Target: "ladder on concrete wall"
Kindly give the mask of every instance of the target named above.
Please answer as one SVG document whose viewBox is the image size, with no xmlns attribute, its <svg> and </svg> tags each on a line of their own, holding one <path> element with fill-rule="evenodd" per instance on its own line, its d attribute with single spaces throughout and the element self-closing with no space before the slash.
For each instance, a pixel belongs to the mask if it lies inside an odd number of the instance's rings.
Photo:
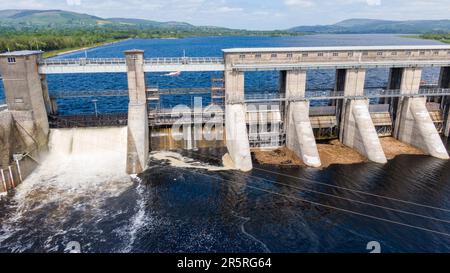
<svg viewBox="0 0 450 273">
<path fill-rule="evenodd" d="M 211 91 L 211 103 L 217 105 L 224 105 L 225 99 L 225 85 L 224 78 L 212 78 Z"/>
</svg>

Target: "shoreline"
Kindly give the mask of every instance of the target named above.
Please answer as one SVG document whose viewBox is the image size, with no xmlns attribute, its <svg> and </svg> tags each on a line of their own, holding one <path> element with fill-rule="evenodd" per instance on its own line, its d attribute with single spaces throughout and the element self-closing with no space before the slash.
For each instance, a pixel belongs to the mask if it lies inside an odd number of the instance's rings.
<svg viewBox="0 0 450 273">
<path fill-rule="evenodd" d="M 74 48 L 55 50 L 44 52 L 44 58 L 50 58 L 63 56 L 69 54 L 80 52 L 87 50 L 92 49 L 103 46 L 111 45 L 128 40 L 134 39 L 136 38 L 128 38 L 112 41 L 99 43 L 91 46 L 87 46 L 79 48 Z M 392 34 L 399 37 L 404 38 L 411 38 L 423 40 L 427 40 L 436 41 L 446 44 L 450 43 L 450 40 L 447 42 L 443 40 L 439 39 L 428 38 L 421 36 L 424 34 Z M 321 35 L 318 33 L 309 33 L 305 34 L 294 35 L 296 36 L 317 35 Z M 172 40 L 176 40 L 181 38 L 179 37 L 166 37 L 161 39 Z M 224 37 L 219 35 L 217 36 L 210 36 L 213 37 Z M 248 35 L 251 36 L 253 35 Z"/>
<path fill-rule="evenodd" d="M 404 34 L 406 35 L 402 35 L 399 37 L 406 38 L 410 38 L 424 40 L 434 41 L 439 42 L 443 44 L 450 44 L 450 39 L 448 38 L 442 38 L 438 37 L 438 36 L 443 35 L 449 35 L 447 34 L 430 34 L 433 35 L 437 35 L 437 36 L 437 37 L 426 37 L 427 34 Z"/>
<path fill-rule="evenodd" d="M 47 52 L 44 53 L 44 57 L 45 59 L 50 58 L 63 56 L 69 54 L 81 52 L 87 50 L 92 49 L 103 46 L 111 45 L 128 40 L 133 39 L 131 38 L 126 38 L 128 39 L 124 39 L 106 42 L 99 43 L 91 46 L 88 46 L 79 48 L 67 49 L 55 50 Z"/>
</svg>

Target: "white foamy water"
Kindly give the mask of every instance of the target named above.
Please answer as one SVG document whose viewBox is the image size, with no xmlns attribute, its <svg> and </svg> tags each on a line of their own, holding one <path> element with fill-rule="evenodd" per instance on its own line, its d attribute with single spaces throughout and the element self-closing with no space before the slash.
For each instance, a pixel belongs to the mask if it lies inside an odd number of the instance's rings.
<svg viewBox="0 0 450 273">
<path fill-rule="evenodd" d="M 104 208 L 104 201 L 111 197 L 118 196 L 134 184 L 126 172 L 127 127 L 122 128 L 68 129 L 51 130 L 49 144 L 49 152 L 38 167 L 16 190 L 8 217 L 1 223 L 0 244 L 13 235 L 19 236 L 18 241 L 14 246 L 16 251 L 24 251 L 30 246 L 19 240 L 27 235 L 16 235 L 21 232 L 21 223 L 28 223 L 34 214 L 42 214 L 45 209 L 45 229 L 51 228 L 55 236 L 63 236 L 67 231 L 63 224 L 71 213 L 80 213 L 85 219 L 102 219 L 102 217 L 109 217 L 116 212 L 111 212 Z M 47 251 L 56 250 L 51 235 L 45 242 Z M 79 223 L 71 224 L 70 229 L 82 228 L 81 218 Z M 46 209 L 49 205 L 52 209 Z"/>
<path fill-rule="evenodd" d="M 215 166 L 202 162 L 196 160 L 182 155 L 175 152 L 162 151 L 158 152 L 153 152 L 149 155 L 151 160 L 159 160 L 168 162 L 171 166 L 181 168 L 185 168 L 204 169 L 210 171 L 221 171 L 232 170 L 232 168 L 224 166 Z M 202 155 L 199 156 L 202 157 L 202 160 L 206 160 L 210 158 Z"/>
<path fill-rule="evenodd" d="M 16 199 L 19 200 L 26 197 L 35 190 L 41 191 L 43 187 L 55 190 L 62 190 L 66 195 L 71 194 L 75 195 L 79 193 L 94 192 L 98 189 L 107 194 L 112 193 L 123 187 L 123 183 L 130 185 L 132 180 L 125 173 L 126 161 L 126 152 L 127 128 L 110 128 L 80 129 L 64 129 L 52 130 L 50 134 L 49 145 L 49 153 L 37 169 L 26 180 L 17 190 Z"/>
</svg>

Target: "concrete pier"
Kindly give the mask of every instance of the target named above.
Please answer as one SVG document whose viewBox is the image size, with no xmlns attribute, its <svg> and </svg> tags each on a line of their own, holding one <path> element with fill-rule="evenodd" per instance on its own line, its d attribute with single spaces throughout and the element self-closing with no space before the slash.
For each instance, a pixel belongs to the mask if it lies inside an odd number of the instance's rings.
<svg viewBox="0 0 450 273">
<path fill-rule="evenodd" d="M 369 104 L 368 100 L 362 99 L 351 99 L 349 100 L 344 100 L 341 111 L 340 128 L 340 141 L 345 145 L 356 150 L 371 161 L 378 163 L 386 163 L 387 161 L 380 142 L 374 125 L 369 112 Z M 364 96 L 365 70 L 361 69 L 348 69 L 346 70 L 339 70 L 337 74 L 337 79 L 336 88 L 343 89 L 346 96 Z"/>
<path fill-rule="evenodd" d="M 227 104 L 225 108 L 226 143 L 228 151 L 228 155 L 232 162 L 234 168 L 245 172 L 253 169 L 249 142 L 246 123 L 246 115 L 245 106 L 242 104 Z"/>
<path fill-rule="evenodd" d="M 314 167 L 320 167 L 321 163 L 313 131 L 309 117 L 309 101 L 298 101 L 305 98 L 306 82 L 306 70 L 291 70 L 281 73 L 282 81 L 281 90 L 285 95 L 287 99 L 286 107 L 285 111 L 286 115 L 285 119 L 286 129 L 286 147 L 295 153 L 307 166 Z"/>
<path fill-rule="evenodd" d="M 129 98 L 128 120 L 127 161 L 126 171 L 130 174 L 137 174 L 143 172 L 146 168 L 149 152 L 149 137 L 148 116 L 145 79 L 144 66 L 144 52 L 139 50 L 131 50 L 125 52 L 126 57 Z"/>
<path fill-rule="evenodd" d="M 445 159 L 449 158 L 447 151 L 433 122 L 426 107 L 426 97 L 410 97 L 406 96 L 399 99 L 394 132 L 394 136 L 401 141 L 412 145 L 420 149 L 427 154 L 438 158 Z M 397 73 L 396 77 L 400 77 L 400 79 L 393 79 L 393 81 L 400 82 L 400 93 L 407 95 L 417 94 L 419 92 L 422 73 L 422 69 L 418 68 L 402 68 L 401 73 Z"/>
<path fill-rule="evenodd" d="M 243 171 L 249 171 L 253 168 L 246 121 L 246 111 L 244 91 L 244 73 L 239 71 L 230 70 L 225 71 L 224 75 L 225 79 L 225 122 L 226 142 L 229 158 L 232 162 L 233 168 Z"/>
<path fill-rule="evenodd" d="M 410 144 L 420 149 L 431 156 L 442 159 L 449 159 L 448 153 L 432 120 L 426 107 L 426 98 L 404 98 L 400 112 L 401 121 L 397 130 L 398 134 L 398 139 L 403 142 Z"/>
<path fill-rule="evenodd" d="M 345 145 L 354 149 L 366 157 L 371 161 L 383 164 L 387 162 L 387 160 L 383 150 L 371 117 L 369 110 L 369 100 L 350 100 L 346 102 L 345 106 L 343 119 L 342 136 L 341 142 Z"/>
<path fill-rule="evenodd" d="M 305 98 L 306 82 L 306 70 L 290 70 L 284 72 L 286 73 L 282 73 L 282 76 L 284 76 L 284 81 L 283 79 L 284 84 L 281 90 L 289 100 L 300 99 L 301 99 Z"/>
<path fill-rule="evenodd" d="M 286 144 L 287 148 L 294 152 L 307 166 L 314 167 L 321 167 L 321 162 L 309 116 L 309 101 L 293 101 L 288 104 L 287 119 Z"/>
</svg>

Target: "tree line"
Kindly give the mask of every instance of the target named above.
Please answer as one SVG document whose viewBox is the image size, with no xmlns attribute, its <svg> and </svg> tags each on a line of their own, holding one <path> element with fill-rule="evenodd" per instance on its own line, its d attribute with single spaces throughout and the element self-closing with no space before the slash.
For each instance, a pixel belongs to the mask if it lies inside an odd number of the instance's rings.
<svg viewBox="0 0 450 273">
<path fill-rule="evenodd" d="M 54 29 L 50 30 L 34 29 L 23 30 L 7 29 L 0 29 L 0 52 L 18 50 L 22 50 L 37 49 L 47 51 L 76 48 L 92 46 L 101 43 L 120 40 L 130 38 L 141 38 L 145 39 L 160 38 L 180 38 L 194 36 L 211 36 L 224 35 L 228 36 L 239 35 L 277 36 L 298 35 L 298 34 L 283 32 L 258 32 L 235 30 L 212 29 L 196 30 L 182 29 L 178 30 L 174 29 L 166 29 L 124 28 L 94 28 L 86 29 Z"/>
<path fill-rule="evenodd" d="M 446 43 L 450 43 L 450 33 L 442 34 L 438 34 L 430 33 L 428 34 L 424 34 L 420 36 L 421 38 L 426 39 L 437 40 Z"/>
</svg>

